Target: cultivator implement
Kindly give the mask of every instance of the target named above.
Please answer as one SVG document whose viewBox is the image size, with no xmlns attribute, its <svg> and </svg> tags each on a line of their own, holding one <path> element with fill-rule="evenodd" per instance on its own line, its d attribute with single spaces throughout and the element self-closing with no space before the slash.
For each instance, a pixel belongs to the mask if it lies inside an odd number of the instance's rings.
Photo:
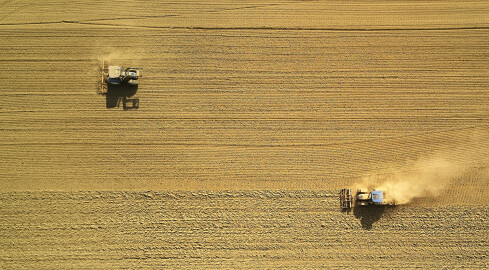
<svg viewBox="0 0 489 270">
<path fill-rule="evenodd" d="M 349 188 L 347 189 L 341 189 L 340 192 L 340 204 L 342 209 L 350 209 L 352 206 L 353 199 L 352 196 L 351 189 Z"/>
</svg>

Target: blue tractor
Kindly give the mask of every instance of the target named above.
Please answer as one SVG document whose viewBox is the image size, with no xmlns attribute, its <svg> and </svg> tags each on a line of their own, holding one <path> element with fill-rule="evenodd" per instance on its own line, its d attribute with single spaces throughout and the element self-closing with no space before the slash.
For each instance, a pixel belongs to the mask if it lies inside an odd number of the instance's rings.
<svg viewBox="0 0 489 270">
<path fill-rule="evenodd" d="M 377 189 L 369 192 L 369 190 L 364 188 L 361 188 L 357 190 L 357 194 L 356 199 L 357 205 L 361 206 L 370 205 L 386 205 L 387 203 L 384 198 L 384 191 L 380 190 Z"/>
<path fill-rule="evenodd" d="M 358 189 L 355 197 L 356 205 L 360 206 L 375 205 L 392 205 L 396 203 L 387 201 L 384 196 L 385 194 L 384 190 L 377 189 L 370 191 L 364 188 Z M 353 207 L 353 198 L 351 188 L 345 189 L 340 189 L 340 205 L 343 210 L 347 210 Z"/>
</svg>

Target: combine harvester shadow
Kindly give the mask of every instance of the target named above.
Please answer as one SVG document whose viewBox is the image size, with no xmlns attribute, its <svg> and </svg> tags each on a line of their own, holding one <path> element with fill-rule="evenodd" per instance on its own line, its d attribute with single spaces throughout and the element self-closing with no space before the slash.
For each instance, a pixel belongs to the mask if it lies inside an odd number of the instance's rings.
<svg viewBox="0 0 489 270">
<path fill-rule="evenodd" d="M 123 110 L 135 110 L 139 108 L 139 98 L 131 98 L 136 94 L 138 89 L 138 85 L 133 85 L 123 84 L 121 85 L 108 85 L 108 89 L 106 95 L 106 108 L 119 108 L 122 102 Z"/>
</svg>

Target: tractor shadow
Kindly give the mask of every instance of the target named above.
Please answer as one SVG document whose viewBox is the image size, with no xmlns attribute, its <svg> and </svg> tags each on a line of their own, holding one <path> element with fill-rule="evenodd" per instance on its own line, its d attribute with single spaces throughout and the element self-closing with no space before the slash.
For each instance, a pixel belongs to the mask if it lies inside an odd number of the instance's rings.
<svg viewBox="0 0 489 270">
<path fill-rule="evenodd" d="M 366 230 L 370 230 L 375 222 L 379 221 L 382 216 L 387 212 L 397 207 L 393 205 L 375 205 L 359 206 L 355 205 L 353 209 L 353 213 L 356 218 L 360 220 L 361 226 Z"/>
<path fill-rule="evenodd" d="M 136 94 L 138 89 L 138 85 L 133 85 L 125 84 L 123 85 L 108 85 L 108 89 L 106 95 L 106 108 L 110 109 L 111 108 L 119 108 L 122 103 L 123 110 L 137 110 L 139 107 L 139 98 L 131 98 Z"/>
</svg>

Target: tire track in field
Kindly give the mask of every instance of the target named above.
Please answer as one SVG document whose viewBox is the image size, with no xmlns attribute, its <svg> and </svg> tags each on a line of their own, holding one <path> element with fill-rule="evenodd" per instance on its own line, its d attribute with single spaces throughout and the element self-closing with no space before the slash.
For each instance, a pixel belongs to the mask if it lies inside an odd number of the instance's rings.
<svg viewBox="0 0 489 270">
<path fill-rule="evenodd" d="M 5 6 L 9 4 L 13 1 L 15 0 L 6 0 L 1 3 L 0 4 L 0 8 L 4 8 Z"/>
<path fill-rule="evenodd" d="M 385 27 L 369 28 L 347 28 L 325 27 L 216 27 L 194 26 L 184 27 L 186 26 L 157 26 L 120 24 L 98 23 L 92 21 L 106 21 L 131 19 L 154 18 L 155 16 L 141 16 L 142 17 L 103 19 L 95 19 L 75 21 L 67 20 L 40 22 L 12 23 L 0 23 L 0 26 L 34 25 L 53 24 L 71 24 L 90 25 L 112 27 L 143 28 L 148 29 L 160 29 L 183 30 L 199 30 L 220 31 L 225 30 L 234 31 L 232 30 L 240 31 L 244 30 L 255 31 L 313 31 L 336 32 L 384 32 L 423 31 L 450 31 L 473 30 L 488 30 L 489 26 L 480 26 L 440 27 L 414 27 L 404 28 L 400 27 L 394 28 Z M 157 16 L 155 17 L 177 17 L 181 15 L 164 15 L 162 16 Z"/>
<path fill-rule="evenodd" d="M 11 12 L 10 12 L 4 16 L 0 18 L 0 22 L 9 17 L 13 15 L 19 11 L 23 9 L 28 6 L 27 3 L 26 5 L 22 5 L 17 8 Z M 2 25 L 1 22 L 0 25 Z M 5 3 L 8 4 L 10 3 Z M 3 6 L 2 8 L 4 8 Z"/>
<path fill-rule="evenodd" d="M 488 30 L 489 26 L 476 26 L 470 27 L 466 26 L 456 27 L 421 27 L 399 28 L 345 28 L 323 27 L 246 27 L 216 27 L 194 26 L 190 27 L 172 26 L 152 26 L 120 24 L 110 24 L 98 23 L 83 21 L 72 21 L 66 20 L 61 23 L 67 23 L 87 25 L 108 26 L 114 27 L 121 26 L 132 28 L 162 29 L 189 30 L 208 30 L 210 31 L 231 30 L 241 31 L 239 30 L 260 31 L 314 31 L 337 32 L 376 32 L 407 31 L 449 31 L 472 30 Z"/>
</svg>

